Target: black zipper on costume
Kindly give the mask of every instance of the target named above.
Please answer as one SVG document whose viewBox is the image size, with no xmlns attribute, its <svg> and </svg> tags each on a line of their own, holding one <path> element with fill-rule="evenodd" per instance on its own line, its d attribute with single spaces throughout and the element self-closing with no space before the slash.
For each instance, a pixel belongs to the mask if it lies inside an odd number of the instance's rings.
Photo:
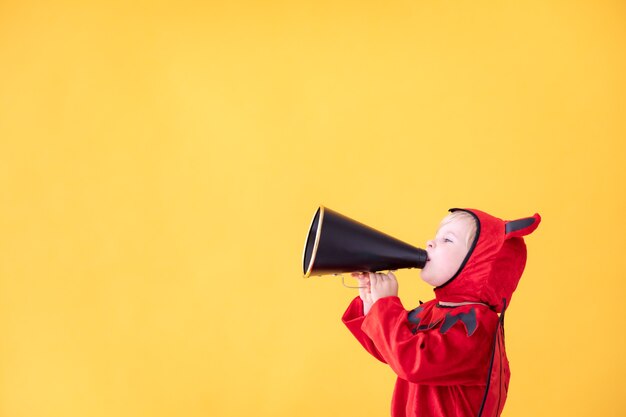
<svg viewBox="0 0 626 417">
<path fill-rule="evenodd" d="M 504 318 L 506 307 L 506 299 L 503 299 L 503 309 L 498 321 L 496 328 L 492 350 L 492 354 L 488 371 L 485 392 L 477 417 L 481 417 L 484 410 L 485 403 L 489 393 L 491 376 L 495 357 L 495 353 L 498 340 L 498 337 L 501 326 L 503 330 L 504 322 Z M 500 406 L 501 396 L 501 387 L 499 387 L 498 405 L 496 410 L 496 414 Z M 500 382 L 501 384 L 502 372 L 502 367 L 501 356 L 500 358 Z"/>
<path fill-rule="evenodd" d="M 498 401 L 498 405 L 496 409 L 496 415 L 500 407 L 501 402 L 502 384 L 503 373 L 502 360 L 502 354 L 500 354 L 500 370 L 499 389 L 498 394 L 499 392 Z"/>
</svg>

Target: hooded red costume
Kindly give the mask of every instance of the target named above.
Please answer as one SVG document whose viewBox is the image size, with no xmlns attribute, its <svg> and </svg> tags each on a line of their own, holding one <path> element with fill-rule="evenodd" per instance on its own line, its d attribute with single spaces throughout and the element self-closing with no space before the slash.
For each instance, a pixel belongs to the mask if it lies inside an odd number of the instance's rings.
<svg viewBox="0 0 626 417">
<path fill-rule="evenodd" d="M 363 316 L 363 304 L 360 297 L 355 298 L 341 320 L 370 354 L 391 367 L 398 377 L 393 394 L 391 413 L 392 417 L 419 416 L 491 417 L 500 415 L 506 399 L 510 374 L 504 343 L 503 319 L 505 310 L 524 270 L 526 259 L 526 247 L 522 237 L 534 231 L 541 221 L 540 215 L 507 222 L 476 209 L 450 209 L 465 211 L 473 216 L 477 225 L 476 236 L 464 260 L 456 274 L 444 284 L 435 288 L 435 299 L 407 312 L 398 297 L 382 297 L 372 306 L 367 316 Z M 481 303 L 450 307 L 440 306 L 438 301 Z"/>
</svg>

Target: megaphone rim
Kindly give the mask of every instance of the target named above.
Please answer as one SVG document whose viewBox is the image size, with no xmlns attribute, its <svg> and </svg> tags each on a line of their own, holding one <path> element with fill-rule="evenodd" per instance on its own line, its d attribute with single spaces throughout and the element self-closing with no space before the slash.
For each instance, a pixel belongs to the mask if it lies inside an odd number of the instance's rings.
<svg viewBox="0 0 626 417">
<path fill-rule="evenodd" d="M 310 277 L 315 261 L 316 256 L 322 229 L 324 216 L 325 207 L 321 204 L 316 211 L 313 216 L 309 228 L 309 232 L 319 211 L 319 219 L 313 249 L 311 256 L 311 259 L 307 268 L 304 278 Z M 309 240 L 309 235 L 307 232 L 307 236 L 305 240 L 304 248 L 302 258 L 302 263 L 304 264 L 306 253 L 307 248 Z"/>
</svg>

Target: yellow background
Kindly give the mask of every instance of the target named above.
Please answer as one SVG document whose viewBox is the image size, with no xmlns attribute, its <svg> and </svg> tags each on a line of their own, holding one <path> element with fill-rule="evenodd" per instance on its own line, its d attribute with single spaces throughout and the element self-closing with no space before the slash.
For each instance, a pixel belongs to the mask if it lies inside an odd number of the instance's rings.
<svg viewBox="0 0 626 417">
<path fill-rule="evenodd" d="M 544 222 L 528 240 L 528 268 L 507 314 L 507 345 L 512 368 L 511 389 L 504 416 L 624 416 L 626 226 L 626 5 L 620 1 L 397 1 L 43 2 L 6 0 L 0 3 L 0 409 L 1 417 L 146 416 L 387 416 L 395 376 L 362 350 L 339 321 L 354 293 L 334 278 L 302 279 L 301 258 L 306 229 L 319 203 L 418 246 L 431 237 L 449 206 L 476 207 L 510 220 L 540 212 Z M 399 271 L 400 295 L 408 308 L 433 297 L 416 270 Z"/>
</svg>

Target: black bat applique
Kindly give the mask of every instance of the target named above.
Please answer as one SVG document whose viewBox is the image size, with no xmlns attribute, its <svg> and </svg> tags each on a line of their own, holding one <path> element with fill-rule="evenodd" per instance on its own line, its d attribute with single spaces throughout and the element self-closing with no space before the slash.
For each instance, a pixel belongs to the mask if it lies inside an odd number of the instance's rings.
<svg viewBox="0 0 626 417">
<path fill-rule="evenodd" d="M 468 336 L 472 336 L 475 331 L 477 327 L 477 322 L 475 308 L 471 308 L 469 312 L 465 313 L 461 313 L 454 315 L 450 312 L 446 314 L 444 321 L 440 329 L 440 333 L 444 334 L 453 326 L 460 320 L 465 326 Z"/>
<path fill-rule="evenodd" d="M 436 326 L 442 319 L 435 320 L 428 324 L 424 324 L 420 325 L 421 319 L 418 315 L 424 310 L 421 306 L 409 312 L 407 317 L 408 321 L 412 324 L 411 328 L 411 332 L 415 335 L 419 331 L 427 330 L 432 328 Z"/>
</svg>

